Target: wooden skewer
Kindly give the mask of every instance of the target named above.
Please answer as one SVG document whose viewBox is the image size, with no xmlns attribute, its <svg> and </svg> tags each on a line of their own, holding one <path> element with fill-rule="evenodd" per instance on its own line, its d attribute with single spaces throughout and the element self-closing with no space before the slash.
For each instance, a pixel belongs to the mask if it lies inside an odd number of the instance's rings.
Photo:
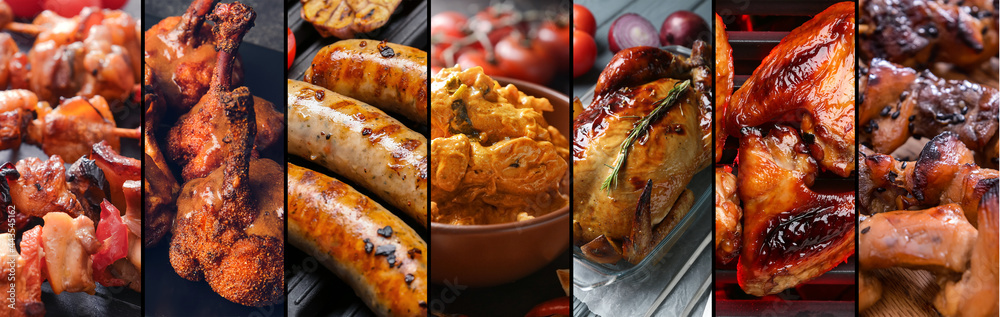
<svg viewBox="0 0 1000 317">
<path fill-rule="evenodd" d="M 36 36 L 45 30 L 43 28 L 33 24 L 15 22 L 11 22 L 4 26 L 6 30 L 18 33 L 27 34 L 32 36 Z"/>
<path fill-rule="evenodd" d="M 112 134 L 121 137 L 129 138 L 134 139 L 139 139 L 142 134 L 142 127 L 132 128 L 134 129 L 118 128 L 117 127 L 112 130 Z"/>
</svg>

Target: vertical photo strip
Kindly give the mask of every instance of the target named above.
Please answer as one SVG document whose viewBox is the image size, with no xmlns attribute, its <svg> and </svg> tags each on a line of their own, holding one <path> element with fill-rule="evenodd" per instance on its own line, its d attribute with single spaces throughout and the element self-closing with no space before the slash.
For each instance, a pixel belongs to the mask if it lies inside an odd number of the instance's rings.
<svg viewBox="0 0 1000 317">
<path fill-rule="evenodd" d="M 710 244 L 712 240 L 711 214 L 712 100 L 713 94 L 711 28 L 712 1 L 578 1 L 574 3 L 573 162 L 573 252 L 574 316 L 700 316 L 711 309 L 710 288 L 713 276 Z"/>
<path fill-rule="evenodd" d="M 570 225 L 570 100 L 568 96 L 571 83 L 571 8 L 567 1 L 499 1 L 431 0 L 430 163 L 430 255 L 431 278 L 429 303 L 432 313 L 448 316 L 544 316 L 569 313 Z"/>
<path fill-rule="evenodd" d="M 855 255 L 856 209 L 855 134 L 856 2 L 813 1 L 792 5 L 765 0 L 761 1 L 717 1 L 715 20 L 716 109 L 715 116 L 716 145 L 715 280 L 715 315 L 722 316 L 774 315 L 789 316 L 821 312 L 834 316 L 855 316 L 857 261 Z"/>
<path fill-rule="evenodd" d="M 859 233 L 858 244 L 859 284 L 858 305 L 862 316 L 998 316 L 998 270 L 998 226 L 998 119 L 998 50 L 997 2 L 982 1 L 932 2 L 906 1 L 860 1 L 858 25 L 858 92 L 858 189 Z"/>
<path fill-rule="evenodd" d="M 143 231 L 139 207 L 142 202 L 141 182 L 140 73 L 140 39 L 141 1 L 109 1 L 92 6 L 62 1 L 7 1 L 0 4 L 0 160 L 0 203 L 3 207 L 4 228 L 0 237 L 4 300 L 0 312 L 2 316 L 140 315 L 142 310 L 142 244 Z"/>
<path fill-rule="evenodd" d="M 428 296 L 429 275 L 428 222 L 428 135 L 428 1 L 329 1 L 286 1 L 287 64 L 287 207 L 288 249 L 286 260 L 287 307 L 289 316 L 429 316 Z"/>
<path fill-rule="evenodd" d="M 280 316 L 285 314 L 285 237 L 284 160 L 285 110 L 280 83 L 283 60 L 282 3 L 275 1 L 170 0 L 145 3 L 143 20 L 144 44 L 143 108 L 144 248 L 148 249 L 151 269 L 144 279 L 147 286 L 144 314 L 158 316 L 200 316 L 247 315 Z"/>
</svg>

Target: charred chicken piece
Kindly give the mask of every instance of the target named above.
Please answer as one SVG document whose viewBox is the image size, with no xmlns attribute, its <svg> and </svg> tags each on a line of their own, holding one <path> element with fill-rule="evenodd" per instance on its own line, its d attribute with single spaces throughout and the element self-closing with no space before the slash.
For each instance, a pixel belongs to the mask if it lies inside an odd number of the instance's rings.
<svg viewBox="0 0 1000 317">
<path fill-rule="evenodd" d="M 35 217 L 42 217 L 50 213 L 57 212 L 66 213 L 72 217 L 76 217 L 82 214 L 84 210 L 79 200 L 70 190 L 66 178 L 65 162 L 57 155 L 53 155 L 46 161 L 33 157 L 26 158 L 17 162 L 16 166 L 20 176 L 16 181 L 10 184 L 10 194 L 18 213 Z"/>
<path fill-rule="evenodd" d="M 979 1 L 872 0 L 865 0 L 860 4 L 860 51 L 865 60 L 880 58 L 912 67 L 938 62 L 946 62 L 965 67 L 976 67 L 998 53 L 998 30 L 996 1 L 983 0 Z"/>
<path fill-rule="evenodd" d="M 934 138 L 924 146 L 916 161 L 897 161 L 888 155 L 875 153 L 863 147 L 859 155 L 860 160 L 859 177 L 859 195 L 860 209 L 863 213 L 871 215 L 893 210 L 929 208 L 943 204 L 955 203 L 960 205 L 967 219 L 973 226 L 977 225 L 979 202 L 990 186 L 997 183 L 1000 175 L 997 170 L 982 168 L 975 165 L 972 154 L 959 139 L 957 135 L 951 132 L 944 132 Z"/>
<path fill-rule="evenodd" d="M 956 204 L 948 204 L 928 209 L 916 211 L 905 210 L 880 213 L 862 220 L 859 225 L 859 265 L 861 270 L 868 270 L 892 267 L 902 267 L 914 269 L 923 269 L 935 272 L 964 272 L 967 267 L 977 232 L 975 228 L 968 223 L 961 208 Z"/>
<path fill-rule="evenodd" d="M 715 52 L 715 113 L 715 162 L 719 162 L 723 153 L 725 142 L 729 134 L 725 129 L 726 114 L 733 90 L 733 72 L 732 49 L 728 41 L 728 35 L 721 17 L 716 13 L 714 22 L 715 32 L 715 41 L 716 45 Z"/>
<path fill-rule="evenodd" d="M 110 186 L 110 201 L 116 206 L 127 206 L 127 200 L 122 189 L 124 185 L 127 181 L 140 181 L 142 172 L 142 162 L 136 159 L 127 157 L 121 155 L 104 141 L 96 144 L 92 147 L 92 151 L 88 158 L 94 160 L 96 165 L 102 170 L 104 175 Z"/>
<path fill-rule="evenodd" d="M 776 125 L 765 138 L 758 128 L 744 128 L 740 140 L 739 165 L 737 184 L 739 196 L 744 204 L 744 220 L 742 250 L 737 267 L 737 280 L 742 289 L 751 295 L 760 296 L 777 293 L 823 274 L 853 255 L 855 247 L 855 215 L 853 191 L 835 194 L 818 193 L 811 189 L 817 173 L 816 163 L 794 129 Z"/>
<path fill-rule="evenodd" d="M 939 78 L 926 70 L 921 72 L 876 58 L 867 69 L 863 68 L 859 80 L 859 89 L 863 94 L 863 102 L 859 111 L 859 121 L 862 125 L 860 136 L 862 143 L 869 144 L 878 153 L 891 153 L 903 144 L 912 136 L 919 138 L 936 136 L 946 131 L 954 132 L 967 147 L 975 151 L 980 165 L 996 168 L 998 164 L 997 152 L 998 142 L 998 112 L 1000 108 L 1000 96 L 997 89 L 963 80 L 948 80 Z"/>
<path fill-rule="evenodd" d="M 175 201 L 180 190 L 180 186 L 167 163 L 160 149 L 155 133 L 163 114 L 165 105 L 163 100 L 157 94 L 151 93 L 144 96 L 144 104 L 147 108 L 144 125 L 144 144 L 143 189 L 145 196 L 143 208 L 143 228 L 145 232 L 143 246 L 148 247 L 155 245 L 170 231 L 176 211 Z"/>
<path fill-rule="evenodd" d="M 655 230 L 671 231 L 673 224 L 670 220 L 687 213 L 688 209 L 674 210 L 676 203 L 695 173 L 709 165 L 711 158 L 711 77 L 704 70 L 709 68 L 703 57 L 706 53 L 703 44 L 697 43 L 693 59 L 686 59 L 652 47 L 639 47 L 623 50 L 616 55 L 602 73 L 597 84 L 594 101 L 574 118 L 575 139 L 572 147 L 574 182 L 574 239 L 576 244 L 583 244 L 602 236 L 617 243 L 641 228 L 634 224 L 644 224 L 645 219 L 636 219 L 636 206 L 648 181 L 652 181 L 649 226 Z M 610 175 L 620 147 L 636 123 L 655 109 L 657 101 L 666 97 L 669 91 L 686 79 L 693 79 L 695 88 L 682 91 L 675 103 L 650 125 L 643 138 L 633 144 L 618 178 L 619 185 L 602 189 L 602 182 Z M 656 245 L 656 241 L 633 241 L 631 243 Z M 637 256 L 628 260 L 637 262 L 643 256 Z"/>
<path fill-rule="evenodd" d="M 175 221 L 170 250 L 171 265 L 181 277 L 195 281 L 204 279 L 218 294 L 233 302 L 250 306 L 262 306 L 272 304 L 284 297 L 283 258 L 284 233 L 283 222 L 283 190 L 281 182 L 274 182 L 284 174 L 281 167 L 269 159 L 251 159 L 256 127 L 251 95 L 244 86 L 231 92 L 214 89 L 210 95 L 220 107 L 220 113 L 225 115 L 227 129 L 220 131 L 228 142 L 225 150 L 225 164 L 209 173 L 206 177 L 188 181 L 183 188 L 177 201 L 178 211 Z M 218 5 L 211 17 L 227 34 L 242 34 L 253 20 L 254 14 L 247 6 L 237 3 Z M 231 51 L 223 50 L 219 59 L 230 57 L 219 64 L 229 64 L 232 60 Z M 222 47 L 232 50 L 238 43 L 238 38 L 230 38 L 236 41 Z"/>
<path fill-rule="evenodd" d="M 983 196 L 978 209 L 979 217 L 978 236 L 972 248 L 969 269 L 963 273 L 961 279 L 954 281 L 941 281 L 942 289 L 935 301 L 934 305 L 943 316 L 996 316 L 1000 310 L 996 300 L 998 296 L 998 263 L 1000 248 L 998 241 L 1000 222 L 1000 206 L 1000 195 L 998 195 L 998 185 L 995 183 Z"/>
<path fill-rule="evenodd" d="M 101 202 L 109 198 L 110 192 L 110 186 L 104 176 L 104 173 L 94 160 L 84 156 L 73 163 L 67 171 L 67 180 L 70 190 L 76 197 L 83 208 L 83 214 L 92 219 L 100 219 Z"/>
<path fill-rule="evenodd" d="M 728 263 L 739 255 L 742 242 L 742 230 L 743 214 L 737 194 L 737 178 L 731 172 L 730 165 L 715 169 L 715 251 L 716 259 L 722 263 Z"/>
<path fill-rule="evenodd" d="M 854 123 L 855 119 L 854 80 L 855 55 L 854 34 L 855 11 L 853 2 L 841 2 L 830 7 L 788 34 L 770 53 L 741 88 L 735 92 L 725 115 L 725 129 L 733 134 L 745 127 L 754 127 L 773 122 L 782 122 L 800 126 L 805 141 L 812 155 L 822 167 L 844 177 L 849 176 L 854 169 L 855 141 Z"/>
<path fill-rule="evenodd" d="M 218 0 L 194 0 L 182 17 L 167 17 L 145 32 L 145 62 L 151 69 L 151 81 L 157 85 L 161 95 L 166 100 L 168 107 L 179 113 L 186 113 L 208 93 L 218 61 L 216 50 L 217 40 L 206 20 Z M 242 81 L 242 66 L 237 62 L 229 70 L 227 77 L 232 77 L 232 82 L 237 84 Z"/>
</svg>

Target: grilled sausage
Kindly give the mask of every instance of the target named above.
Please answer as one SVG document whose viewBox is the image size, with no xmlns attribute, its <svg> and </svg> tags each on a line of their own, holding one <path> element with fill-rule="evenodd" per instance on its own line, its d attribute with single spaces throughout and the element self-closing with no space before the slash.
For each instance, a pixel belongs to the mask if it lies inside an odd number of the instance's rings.
<svg viewBox="0 0 1000 317">
<path fill-rule="evenodd" d="M 374 107 L 318 86 L 298 81 L 288 80 L 288 152 L 317 163 L 361 185 L 403 211 L 426 227 L 427 223 L 427 142 L 424 136 L 411 130 L 395 119 Z"/>
<path fill-rule="evenodd" d="M 321 263 L 350 285 L 368 306 L 380 316 L 427 316 L 427 293 L 426 242 L 400 219 L 374 201 L 334 178 L 288 163 L 288 230 L 290 243 L 312 255 Z"/>
<path fill-rule="evenodd" d="M 362 40 L 344 40 L 322 48 L 315 56 L 310 67 L 305 74 L 305 81 L 362 101 L 386 111 L 399 114 L 415 122 L 426 124 L 428 103 L 427 96 L 427 55 L 424 51 L 407 46 L 371 40 Z"/>
</svg>

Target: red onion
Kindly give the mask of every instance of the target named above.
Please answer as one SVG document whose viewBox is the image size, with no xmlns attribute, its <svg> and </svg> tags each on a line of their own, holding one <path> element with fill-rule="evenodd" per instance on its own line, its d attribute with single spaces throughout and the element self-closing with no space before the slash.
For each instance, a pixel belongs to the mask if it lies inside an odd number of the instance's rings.
<svg viewBox="0 0 1000 317">
<path fill-rule="evenodd" d="M 707 24 L 701 17 L 694 13 L 689 11 L 677 11 L 666 18 L 663 23 L 659 34 L 660 44 L 665 46 L 668 45 L 679 45 L 691 48 L 695 40 L 699 39 L 704 41 L 708 41 L 711 33 Z"/>
<path fill-rule="evenodd" d="M 659 46 L 660 43 L 656 29 L 651 22 L 639 15 L 634 13 L 628 13 L 621 16 L 614 21 L 609 30 L 608 41 L 612 52 L 615 53 L 623 49 L 639 46 Z"/>
</svg>

